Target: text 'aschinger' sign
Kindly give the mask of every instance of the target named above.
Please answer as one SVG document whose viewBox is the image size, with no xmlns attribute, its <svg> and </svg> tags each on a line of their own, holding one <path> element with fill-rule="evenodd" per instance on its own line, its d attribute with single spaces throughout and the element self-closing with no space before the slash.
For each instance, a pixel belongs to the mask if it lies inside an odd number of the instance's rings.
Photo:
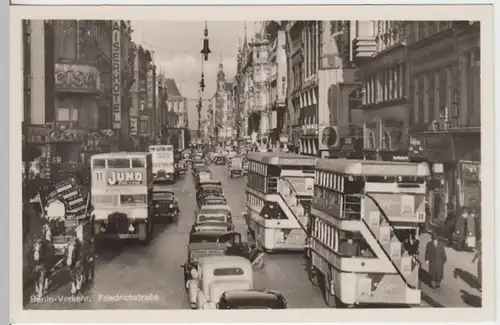
<svg viewBox="0 0 500 325">
<path fill-rule="evenodd" d="M 122 21 L 118 20 L 113 21 L 112 38 L 112 100 L 113 122 L 113 129 L 121 129 L 121 87 L 122 89 L 121 80 L 121 22 Z"/>
</svg>

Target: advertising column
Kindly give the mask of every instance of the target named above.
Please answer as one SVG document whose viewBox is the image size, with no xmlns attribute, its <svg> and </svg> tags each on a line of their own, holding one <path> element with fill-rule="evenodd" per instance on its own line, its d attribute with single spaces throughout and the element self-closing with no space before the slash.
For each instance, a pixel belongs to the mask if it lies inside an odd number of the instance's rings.
<svg viewBox="0 0 500 325">
<path fill-rule="evenodd" d="M 113 127 L 117 132 L 121 132 L 121 92 L 122 88 L 121 79 L 121 22 L 122 21 L 118 20 L 113 21 L 112 36 L 112 105 Z"/>
</svg>

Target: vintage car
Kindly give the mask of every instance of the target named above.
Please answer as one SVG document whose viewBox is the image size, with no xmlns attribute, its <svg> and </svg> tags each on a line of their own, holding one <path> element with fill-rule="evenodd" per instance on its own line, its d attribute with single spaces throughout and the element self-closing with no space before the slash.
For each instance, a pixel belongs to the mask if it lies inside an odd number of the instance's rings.
<svg viewBox="0 0 500 325">
<path fill-rule="evenodd" d="M 229 161 L 228 172 L 228 176 L 229 178 L 238 177 L 243 177 L 243 168 L 242 164 L 244 159 L 240 156 L 234 156 L 236 157 L 232 157 Z"/>
<path fill-rule="evenodd" d="M 207 194 L 202 197 L 201 197 L 199 202 L 200 206 L 209 205 L 227 205 L 227 201 L 224 196 L 215 194 Z"/>
<path fill-rule="evenodd" d="M 224 165 L 227 163 L 227 159 L 226 156 L 220 155 L 216 156 L 215 156 L 213 161 L 215 165 Z"/>
<path fill-rule="evenodd" d="M 194 177 L 195 179 L 196 187 L 197 187 L 201 184 L 213 182 L 218 182 L 212 180 L 212 174 L 208 168 L 198 171 Z"/>
<path fill-rule="evenodd" d="M 222 310 L 227 309 L 287 309 L 287 303 L 282 294 L 274 290 L 260 289 L 255 289 L 251 290 L 235 290 L 224 292 L 216 306 L 217 308 Z"/>
<path fill-rule="evenodd" d="M 196 197 L 198 205 L 200 205 L 200 203 L 206 195 L 214 195 L 223 196 L 224 198 L 224 194 L 222 186 L 217 184 L 203 184 L 203 183 L 196 186 Z"/>
<path fill-rule="evenodd" d="M 176 165 L 176 168 L 178 172 L 178 174 L 182 175 L 186 173 L 188 169 L 187 161 L 183 159 L 180 159 Z"/>
<path fill-rule="evenodd" d="M 233 231 L 234 227 L 232 223 L 224 222 L 212 221 L 209 221 L 201 223 L 196 223 L 192 225 L 191 232 L 202 232 L 221 231 Z"/>
<path fill-rule="evenodd" d="M 162 185 L 154 185 L 153 188 L 152 200 L 153 208 L 153 214 L 156 219 L 161 220 L 166 220 L 172 222 L 177 222 L 180 212 L 179 206 L 176 198 L 174 194 L 169 187 Z"/>
<path fill-rule="evenodd" d="M 201 167 L 205 167 L 206 165 L 206 161 L 203 159 L 194 159 L 192 162 L 192 167 L 194 168 Z"/>
<path fill-rule="evenodd" d="M 191 271 L 196 265 L 198 258 L 206 256 L 216 255 L 218 256 L 226 254 L 228 248 L 226 242 L 230 241 L 234 243 L 241 242 L 241 234 L 224 230 L 198 231 L 198 229 L 191 229 L 188 246 L 188 254 L 186 263 L 181 266 L 184 268 L 184 279 L 185 285 L 187 285 L 187 281 L 191 279 Z M 240 244 L 242 253 L 246 249 Z"/>
<path fill-rule="evenodd" d="M 192 309 L 216 309 L 217 304 L 224 293 L 234 290 L 249 290 L 253 289 L 253 270 L 250 262 L 245 258 L 238 256 L 207 256 L 199 259 L 197 265 L 196 271 L 192 272 L 193 278 L 187 282 L 187 289 L 189 302 Z"/>
<path fill-rule="evenodd" d="M 203 206 L 195 215 L 195 226 L 201 226 L 206 225 L 212 227 L 226 227 L 230 231 L 234 231 L 234 225 L 232 220 L 231 213 L 224 209 L 207 209 L 207 206 Z"/>
<path fill-rule="evenodd" d="M 198 208 L 196 213 L 201 214 L 222 214 L 227 215 L 230 220 L 232 219 L 232 212 L 230 206 L 226 204 L 225 205 L 221 204 L 222 205 L 202 205 Z"/>
</svg>

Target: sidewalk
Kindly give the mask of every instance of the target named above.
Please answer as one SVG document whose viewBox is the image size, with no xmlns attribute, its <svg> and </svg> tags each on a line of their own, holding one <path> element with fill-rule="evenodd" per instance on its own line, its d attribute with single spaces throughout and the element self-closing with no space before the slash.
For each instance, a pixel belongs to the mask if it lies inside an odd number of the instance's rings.
<svg viewBox="0 0 500 325">
<path fill-rule="evenodd" d="M 428 302 L 433 307 L 481 307 L 481 294 L 477 280 L 477 261 L 472 263 L 474 253 L 468 252 L 459 252 L 450 247 L 445 248 L 447 256 L 447 262 L 444 267 L 444 276 L 440 289 L 434 289 L 429 286 L 427 267 L 424 259 L 426 246 L 432 237 L 428 234 L 422 234 L 420 237 L 420 260 L 422 264 L 423 271 L 421 275 L 422 285 L 422 298 Z"/>
</svg>

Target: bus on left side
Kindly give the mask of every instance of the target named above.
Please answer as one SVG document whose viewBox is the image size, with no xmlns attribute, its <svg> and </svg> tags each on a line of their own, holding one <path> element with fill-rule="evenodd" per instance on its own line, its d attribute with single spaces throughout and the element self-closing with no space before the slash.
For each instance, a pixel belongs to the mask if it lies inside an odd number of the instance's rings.
<svg viewBox="0 0 500 325">
<path fill-rule="evenodd" d="M 137 239 L 147 243 L 151 238 L 153 233 L 152 188 L 153 188 L 152 159 L 151 153 L 141 152 L 116 152 L 114 153 L 96 154 L 91 157 L 91 198 L 95 216 L 94 223 L 95 235 L 99 238 L 126 239 Z"/>
</svg>

